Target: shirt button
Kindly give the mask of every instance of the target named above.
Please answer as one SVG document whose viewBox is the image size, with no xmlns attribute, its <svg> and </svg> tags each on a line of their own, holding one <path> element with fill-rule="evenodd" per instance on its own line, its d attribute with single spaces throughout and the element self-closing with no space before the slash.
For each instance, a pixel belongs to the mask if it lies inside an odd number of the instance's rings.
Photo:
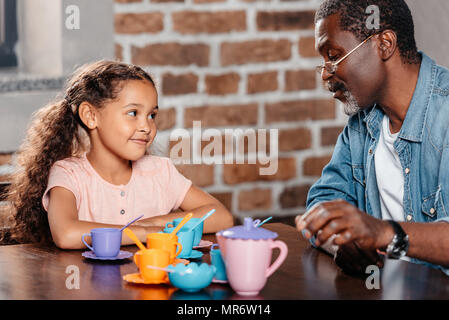
<svg viewBox="0 0 449 320">
<path fill-rule="evenodd" d="M 368 153 L 369 151 L 369 154 L 371 154 L 373 153 L 372 149 L 369 149 Z"/>
<path fill-rule="evenodd" d="M 123 191 L 121 191 L 120 194 L 123 198 L 125 196 L 125 192 Z"/>
<path fill-rule="evenodd" d="M 120 212 L 120 214 L 123 214 L 121 215 L 125 214 L 125 210 L 123 208 Z"/>
<path fill-rule="evenodd" d="M 413 215 L 407 215 L 407 218 L 406 216 L 407 221 L 411 221 L 413 217 L 411 216 Z"/>
<path fill-rule="evenodd" d="M 410 169 L 408 168 L 407 169 L 406 167 L 405 172 L 407 175 L 410 171 Z"/>
<path fill-rule="evenodd" d="M 430 211 L 431 214 L 434 214 L 435 213 L 435 209 L 433 208 L 431 208 Z"/>
</svg>

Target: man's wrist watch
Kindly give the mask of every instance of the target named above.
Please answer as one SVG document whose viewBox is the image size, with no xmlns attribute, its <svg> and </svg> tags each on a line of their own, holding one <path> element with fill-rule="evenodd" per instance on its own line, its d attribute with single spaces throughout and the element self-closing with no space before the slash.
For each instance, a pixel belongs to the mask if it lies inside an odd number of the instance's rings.
<svg viewBox="0 0 449 320">
<path fill-rule="evenodd" d="M 386 249 L 386 257 L 390 259 L 399 259 L 406 255 L 409 245 L 409 240 L 408 236 L 404 231 L 400 225 L 400 224 L 392 220 L 387 220 L 393 228 L 395 234 L 392 240 L 388 245 Z"/>
</svg>

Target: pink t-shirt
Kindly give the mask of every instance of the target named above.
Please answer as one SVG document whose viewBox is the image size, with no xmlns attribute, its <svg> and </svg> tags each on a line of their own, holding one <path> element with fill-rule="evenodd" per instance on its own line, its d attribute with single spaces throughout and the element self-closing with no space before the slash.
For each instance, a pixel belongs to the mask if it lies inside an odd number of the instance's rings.
<svg viewBox="0 0 449 320">
<path fill-rule="evenodd" d="M 42 199 L 43 206 L 46 211 L 49 203 L 49 190 L 56 186 L 61 186 L 71 191 L 75 197 L 79 220 L 109 224 L 123 225 L 142 214 L 146 218 L 166 214 L 179 208 L 192 182 L 179 173 L 170 159 L 162 157 L 148 155 L 132 163 L 132 175 L 130 181 L 125 185 L 114 185 L 104 180 L 94 169 L 84 154 L 80 157 L 71 157 L 55 162 L 50 171 L 47 188 Z"/>
</svg>

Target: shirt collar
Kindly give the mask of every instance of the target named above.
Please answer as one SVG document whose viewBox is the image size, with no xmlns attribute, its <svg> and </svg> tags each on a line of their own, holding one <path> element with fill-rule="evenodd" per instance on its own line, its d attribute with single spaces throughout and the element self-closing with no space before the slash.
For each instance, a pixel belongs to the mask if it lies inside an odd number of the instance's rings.
<svg viewBox="0 0 449 320">
<path fill-rule="evenodd" d="M 430 103 L 430 98 L 434 85 L 436 70 L 436 65 L 433 60 L 422 52 L 420 52 L 422 59 L 417 83 L 412 100 L 407 111 L 406 117 L 403 123 L 400 131 L 398 137 L 402 139 L 409 140 L 415 142 L 422 142 L 423 131 L 429 103 Z M 383 115 L 383 113 L 377 105 L 376 105 L 363 111 L 363 118 L 369 128 L 371 128 L 371 132 L 375 137 L 380 123 L 378 117 L 379 115 Z"/>
</svg>

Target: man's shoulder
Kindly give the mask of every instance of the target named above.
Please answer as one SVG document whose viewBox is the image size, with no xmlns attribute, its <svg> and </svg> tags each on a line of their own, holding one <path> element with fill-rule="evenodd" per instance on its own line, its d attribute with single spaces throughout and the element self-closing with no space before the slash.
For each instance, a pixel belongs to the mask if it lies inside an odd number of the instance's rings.
<svg viewBox="0 0 449 320">
<path fill-rule="evenodd" d="M 435 79 L 434 88 L 433 93 L 439 95 L 447 96 L 449 100 L 449 69 L 445 67 L 440 65 L 436 65 L 435 68 L 436 68 Z"/>
</svg>

